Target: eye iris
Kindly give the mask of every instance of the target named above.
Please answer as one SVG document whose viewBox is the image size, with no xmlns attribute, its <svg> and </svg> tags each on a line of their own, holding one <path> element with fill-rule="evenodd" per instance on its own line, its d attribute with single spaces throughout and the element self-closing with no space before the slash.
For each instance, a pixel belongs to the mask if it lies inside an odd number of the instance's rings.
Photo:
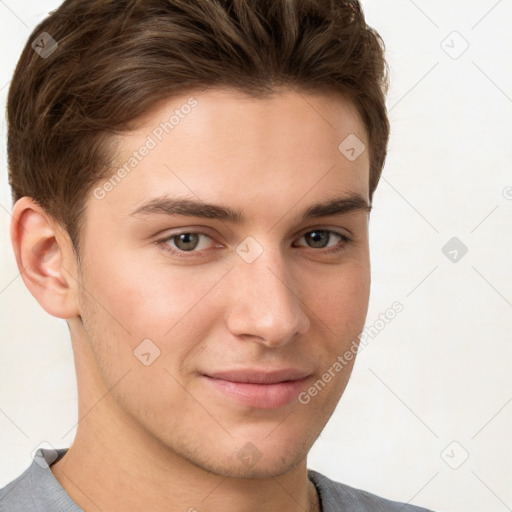
<svg viewBox="0 0 512 512">
<path fill-rule="evenodd" d="M 188 250 L 192 250 L 196 248 L 199 240 L 199 236 L 194 233 L 185 233 L 172 237 L 177 247 L 181 250 L 187 251 Z"/>
<path fill-rule="evenodd" d="M 317 230 L 309 233 L 305 235 L 306 239 L 312 242 L 311 246 L 317 248 L 322 248 L 326 246 L 328 242 L 329 237 L 328 235 L 328 231 L 324 230 Z"/>
</svg>

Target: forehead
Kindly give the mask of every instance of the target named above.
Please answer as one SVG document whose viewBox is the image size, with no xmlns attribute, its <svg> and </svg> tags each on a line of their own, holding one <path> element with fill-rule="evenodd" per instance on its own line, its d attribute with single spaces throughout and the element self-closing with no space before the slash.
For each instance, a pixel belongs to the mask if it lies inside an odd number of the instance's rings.
<svg viewBox="0 0 512 512">
<path fill-rule="evenodd" d="M 356 193 L 368 198 L 369 157 L 366 132 L 356 109 L 347 99 L 335 94 L 310 94 L 287 89 L 263 98 L 257 98 L 229 89 L 212 89 L 177 96 L 162 102 L 137 121 L 137 129 L 117 137 L 114 164 L 104 183 L 110 182 L 101 206 L 127 214 L 139 205 L 155 197 L 166 194 L 218 202 L 221 197 L 243 210 L 259 204 L 259 216 L 263 215 L 260 207 L 266 204 L 266 213 L 282 214 L 279 207 L 290 207 L 309 196 L 312 201 L 328 193 Z"/>
</svg>

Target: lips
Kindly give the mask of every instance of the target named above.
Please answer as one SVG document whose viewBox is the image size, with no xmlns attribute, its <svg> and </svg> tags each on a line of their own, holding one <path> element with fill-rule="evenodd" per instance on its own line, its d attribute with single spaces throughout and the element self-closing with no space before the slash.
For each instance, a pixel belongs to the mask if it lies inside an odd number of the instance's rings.
<svg viewBox="0 0 512 512">
<path fill-rule="evenodd" d="M 310 372 L 297 369 L 288 368 L 271 371 L 265 370 L 246 369 L 214 372 L 201 375 L 209 387 L 235 403 L 245 406 L 262 409 L 273 409 L 284 406 L 295 400 L 309 377 Z"/>
<path fill-rule="evenodd" d="M 300 380 L 308 376 L 310 372 L 293 369 L 273 370 L 275 371 L 261 370 L 236 370 L 208 373 L 207 376 L 212 378 L 221 379 L 226 381 L 242 383 L 265 384 L 274 384 L 283 382 Z"/>
</svg>

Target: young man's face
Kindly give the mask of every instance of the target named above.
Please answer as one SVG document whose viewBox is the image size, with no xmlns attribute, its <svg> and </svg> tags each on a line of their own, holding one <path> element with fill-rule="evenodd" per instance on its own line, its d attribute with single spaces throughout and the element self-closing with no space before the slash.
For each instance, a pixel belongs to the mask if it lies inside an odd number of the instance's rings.
<svg viewBox="0 0 512 512">
<path fill-rule="evenodd" d="M 303 217 L 314 204 L 357 197 L 368 205 L 369 160 L 367 135 L 353 105 L 338 97 L 286 91 L 258 100 L 227 89 L 210 90 L 168 100 L 146 116 L 141 127 L 120 138 L 114 172 L 139 151 L 139 161 L 110 186 L 99 183 L 88 200 L 82 242 L 80 309 L 83 328 L 77 319 L 71 320 L 80 391 L 85 404 L 83 425 L 105 418 L 117 426 L 116 431 L 104 434 L 159 449 L 163 457 L 177 457 L 222 475 L 253 477 L 281 474 L 303 460 L 333 411 L 348 381 L 353 360 L 340 369 L 335 363 L 352 345 L 365 324 L 370 286 L 367 209 L 360 207 L 336 214 Z M 186 214 L 182 207 L 173 210 L 171 202 L 179 199 L 196 202 L 210 217 Z M 206 203 L 236 212 L 242 219 L 221 216 Z M 159 125 L 175 114 L 167 134 Z M 351 135 L 340 151 L 338 145 Z M 94 405 L 109 390 L 107 398 Z"/>
</svg>

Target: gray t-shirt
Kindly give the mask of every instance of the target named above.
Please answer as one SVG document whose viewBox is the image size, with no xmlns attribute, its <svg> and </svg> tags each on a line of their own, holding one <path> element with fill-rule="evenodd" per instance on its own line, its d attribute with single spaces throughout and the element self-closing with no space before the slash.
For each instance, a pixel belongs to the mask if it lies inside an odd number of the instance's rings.
<svg viewBox="0 0 512 512">
<path fill-rule="evenodd" d="M 67 449 L 60 449 L 56 451 L 40 449 L 36 454 L 30 467 L 16 479 L 0 490 L 0 512 L 83 512 L 81 508 L 75 503 L 62 487 L 51 471 L 49 466 L 58 460 L 66 453 Z M 320 497 L 322 512 L 429 512 L 428 510 L 410 505 L 387 500 L 364 491 L 356 489 L 334 481 L 313 470 L 308 470 L 308 476 L 315 486 Z"/>
</svg>

